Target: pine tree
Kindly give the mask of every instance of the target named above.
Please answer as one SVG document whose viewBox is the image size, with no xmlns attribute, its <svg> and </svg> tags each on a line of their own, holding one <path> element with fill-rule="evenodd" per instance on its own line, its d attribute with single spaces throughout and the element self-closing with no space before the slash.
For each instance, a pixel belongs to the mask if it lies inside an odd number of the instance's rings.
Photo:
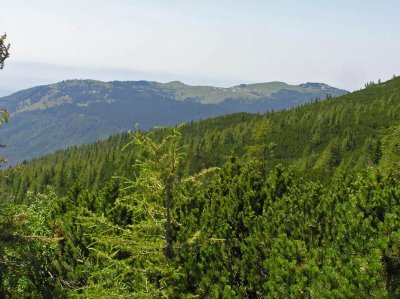
<svg viewBox="0 0 400 299">
<path fill-rule="evenodd" d="M 131 141 L 125 146 L 124 151 L 132 146 L 141 153 L 133 166 L 134 174 L 133 179 L 123 177 L 121 190 L 111 209 L 105 206 L 98 206 L 102 214 L 96 212 L 80 217 L 83 228 L 94 240 L 90 249 L 92 255 L 97 261 L 95 268 L 89 278 L 88 284 L 82 289 L 85 297 L 95 297 L 104 294 L 119 296 L 126 296 L 130 293 L 137 297 L 158 296 L 171 294 L 173 287 L 173 282 L 177 277 L 179 270 L 173 267 L 174 247 L 176 219 L 172 216 L 174 207 L 179 199 L 179 190 L 180 179 L 177 174 L 179 164 L 183 158 L 182 148 L 180 144 L 180 133 L 178 128 L 174 128 L 159 141 L 154 140 L 153 134 L 144 134 L 138 131 L 134 134 Z M 121 289 L 122 284 L 127 287 Z"/>
<path fill-rule="evenodd" d="M 0 36 L 0 69 L 3 69 L 5 60 L 10 56 L 9 50 L 10 48 L 10 44 L 6 44 L 5 39 L 6 41 L 7 36 L 6 34 L 2 34 L 4 35 Z"/>
</svg>

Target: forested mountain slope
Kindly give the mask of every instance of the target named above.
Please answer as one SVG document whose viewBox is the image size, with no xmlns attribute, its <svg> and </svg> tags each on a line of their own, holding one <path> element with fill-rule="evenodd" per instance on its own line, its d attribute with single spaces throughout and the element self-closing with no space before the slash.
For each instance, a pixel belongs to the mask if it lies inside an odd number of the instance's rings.
<svg viewBox="0 0 400 299">
<path fill-rule="evenodd" d="M 294 166 L 302 175 L 310 177 L 329 177 L 337 169 L 361 169 L 379 162 L 381 154 L 381 136 L 385 129 L 400 122 L 400 79 L 398 78 L 338 98 L 317 102 L 281 112 L 268 113 L 264 115 L 234 114 L 191 123 L 181 127 L 182 141 L 186 148 L 186 159 L 180 170 L 181 174 L 192 174 L 206 167 L 221 166 L 232 154 L 245 159 L 258 146 L 263 148 L 268 169 L 279 163 Z M 97 190 L 114 175 L 130 176 L 132 171 L 131 166 L 137 154 L 135 150 L 120 151 L 130 137 L 125 132 L 93 144 L 71 148 L 30 161 L 18 172 L 9 176 L 6 183 L 17 197 L 21 198 L 27 189 L 41 191 L 48 183 L 65 192 L 77 178 L 92 190 Z M 164 133 L 162 129 L 156 130 L 155 138 L 161 138 Z"/>
<path fill-rule="evenodd" d="M 208 86 L 189 86 L 177 81 L 164 84 L 156 82 L 138 81 L 118 82 L 120 81 L 106 82 L 87 80 L 70 80 L 55 84 L 27 89 L 1 99 L 2 104 L 7 108 L 11 115 L 9 123 L 0 131 L 0 140 L 7 145 L 4 152 L 11 164 L 52 152 L 60 148 L 92 142 L 105 138 L 114 133 L 132 129 L 136 125 L 145 130 L 158 125 L 169 126 L 177 124 L 235 112 L 264 112 L 273 109 L 277 110 L 293 107 L 318 98 L 324 99 L 328 96 L 338 96 L 347 92 L 321 83 L 308 83 L 297 86 L 276 82 L 234 86 L 230 88 L 224 88 Z"/>
</svg>

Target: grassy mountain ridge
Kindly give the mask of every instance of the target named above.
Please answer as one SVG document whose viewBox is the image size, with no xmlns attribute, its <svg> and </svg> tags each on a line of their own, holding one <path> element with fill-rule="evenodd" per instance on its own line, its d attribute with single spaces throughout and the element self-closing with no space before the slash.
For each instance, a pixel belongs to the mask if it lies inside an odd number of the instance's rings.
<svg viewBox="0 0 400 299">
<path fill-rule="evenodd" d="M 297 85 L 290 85 L 283 82 L 256 83 L 254 84 L 242 84 L 235 86 L 226 88 L 207 86 L 190 86 L 178 81 L 174 81 L 164 84 L 156 84 L 162 88 L 174 90 L 175 92 L 175 98 L 178 100 L 183 100 L 192 99 L 201 103 L 216 104 L 222 103 L 224 100 L 233 99 L 249 102 L 279 99 L 279 92 L 284 91 L 290 93 L 296 94 L 297 98 L 302 98 L 302 96 L 307 96 L 310 100 L 321 96 L 321 91 L 323 95 L 330 94 L 333 96 L 338 96 L 346 93 L 346 91 L 331 87 L 322 83 L 309 83 Z M 304 102 L 299 99 L 299 103 Z"/>
</svg>

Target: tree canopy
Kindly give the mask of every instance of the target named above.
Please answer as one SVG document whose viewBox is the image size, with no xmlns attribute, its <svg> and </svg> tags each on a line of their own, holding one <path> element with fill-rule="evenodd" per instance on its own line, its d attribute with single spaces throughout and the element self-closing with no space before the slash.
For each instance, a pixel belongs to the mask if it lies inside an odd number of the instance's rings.
<svg viewBox="0 0 400 299">
<path fill-rule="evenodd" d="M 4 35 L 0 36 L 0 69 L 3 69 L 5 60 L 10 56 L 9 50 L 10 48 L 10 44 L 7 44 L 5 40 L 6 40 L 7 36 L 6 34 L 2 34 Z"/>
</svg>

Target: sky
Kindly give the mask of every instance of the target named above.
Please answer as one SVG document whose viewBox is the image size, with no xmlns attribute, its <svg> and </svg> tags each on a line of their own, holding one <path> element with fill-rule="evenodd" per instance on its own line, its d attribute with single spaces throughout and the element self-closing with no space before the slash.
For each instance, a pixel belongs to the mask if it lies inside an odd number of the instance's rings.
<svg viewBox="0 0 400 299">
<path fill-rule="evenodd" d="M 231 86 L 242 83 L 282 81 L 292 84 L 308 82 L 322 82 L 352 91 L 362 88 L 366 82 L 389 79 L 395 74 L 400 74 L 400 1 L 396 0 L 282 0 L 278 1 L 264 0 L 139 0 L 14 0 L 2 2 L 0 12 L 0 33 L 7 32 L 12 53 L 0 75 L 0 95 L 41 84 L 48 84 L 67 79 L 130 80 L 146 80 L 166 82 L 176 80 L 193 85 Z"/>
</svg>

